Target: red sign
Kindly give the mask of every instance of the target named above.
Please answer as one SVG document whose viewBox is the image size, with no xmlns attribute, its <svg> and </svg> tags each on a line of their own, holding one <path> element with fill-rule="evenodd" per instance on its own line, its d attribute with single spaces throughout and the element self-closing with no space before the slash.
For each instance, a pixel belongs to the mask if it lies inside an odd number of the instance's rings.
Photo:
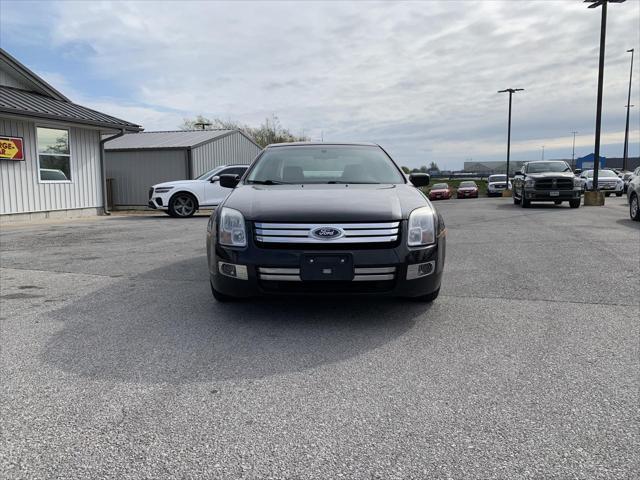
<svg viewBox="0 0 640 480">
<path fill-rule="evenodd" d="M 0 137 L 0 160 L 24 161 L 23 139 L 20 137 Z"/>
</svg>

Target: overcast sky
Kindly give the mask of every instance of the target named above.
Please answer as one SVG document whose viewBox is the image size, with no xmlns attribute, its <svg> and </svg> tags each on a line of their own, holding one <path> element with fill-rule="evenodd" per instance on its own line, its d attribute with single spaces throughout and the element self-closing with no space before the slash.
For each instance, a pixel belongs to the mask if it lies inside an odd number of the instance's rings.
<svg viewBox="0 0 640 480">
<path fill-rule="evenodd" d="M 419 166 L 435 160 L 442 168 L 461 168 L 465 160 L 504 160 L 506 148 L 507 95 L 495 92 L 510 87 L 527 89 L 514 97 L 512 149 L 514 160 L 540 159 L 543 144 L 546 158 L 571 158 L 571 131 L 577 130 L 576 156 L 593 152 L 600 11 L 587 9 L 581 0 L 549 1 L 429 1 L 405 3 L 335 2 L 127 2 L 17 2 L 0 0 L 0 45 L 76 102 L 142 125 L 148 130 L 175 130 L 184 118 L 201 114 L 255 125 L 275 113 L 285 127 L 319 141 L 360 140 L 381 143 L 402 165 Z M 625 50 L 636 48 L 630 154 L 640 154 L 640 0 L 609 5 L 603 124 L 603 156 L 622 156 L 630 56 Z"/>
</svg>

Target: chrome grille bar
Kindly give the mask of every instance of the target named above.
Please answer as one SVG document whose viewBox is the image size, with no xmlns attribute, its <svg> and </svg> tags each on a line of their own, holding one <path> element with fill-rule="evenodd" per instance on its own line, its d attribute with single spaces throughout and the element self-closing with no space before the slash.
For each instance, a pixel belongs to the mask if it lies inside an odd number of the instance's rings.
<svg viewBox="0 0 640 480">
<path fill-rule="evenodd" d="M 353 282 L 372 281 L 386 281 L 395 279 L 396 267 L 355 267 Z M 259 267 L 258 269 L 260 280 L 267 281 L 280 281 L 301 282 L 300 272 L 300 268 L 276 267 Z"/>
<path fill-rule="evenodd" d="M 332 224 L 271 223 L 255 222 L 255 229 L 256 241 L 263 243 L 320 244 L 342 244 L 365 243 L 386 243 L 395 242 L 398 238 L 400 221 L 393 222 L 367 223 Z M 335 238 L 317 238 L 312 235 L 313 230 L 320 228 L 330 228 L 342 230 L 342 236 Z"/>
</svg>

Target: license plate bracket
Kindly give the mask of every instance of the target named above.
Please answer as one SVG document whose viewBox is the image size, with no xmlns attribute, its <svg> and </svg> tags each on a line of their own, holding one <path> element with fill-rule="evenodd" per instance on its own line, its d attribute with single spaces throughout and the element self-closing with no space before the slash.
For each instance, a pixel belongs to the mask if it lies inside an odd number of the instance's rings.
<svg viewBox="0 0 640 480">
<path fill-rule="evenodd" d="M 549 194 L 552 197 L 558 197 L 560 193 L 559 191 L 550 191 Z"/>
<path fill-rule="evenodd" d="M 305 254 L 302 258 L 300 270 L 300 276 L 303 281 L 352 281 L 354 276 L 353 260 L 352 255 L 348 254 Z"/>
</svg>

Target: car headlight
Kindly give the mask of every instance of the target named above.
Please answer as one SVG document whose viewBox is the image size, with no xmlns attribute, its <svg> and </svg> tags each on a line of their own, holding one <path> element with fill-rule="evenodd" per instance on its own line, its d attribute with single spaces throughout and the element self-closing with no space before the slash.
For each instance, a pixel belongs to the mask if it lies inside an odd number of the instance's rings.
<svg viewBox="0 0 640 480">
<path fill-rule="evenodd" d="M 244 217 L 239 211 L 230 208 L 224 207 L 220 211 L 219 230 L 219 243 L 222 245 L 239 247 L 243 247 L 247 245 L 246 233 Z"/>
<path fill-rule="evenodd" d="M 175 187 L 171 186 L 167 186 L 163 187 L 158 187 L 154 188 L 154 192 L 158 194 L 161 194 L 166 193 L 173 189 Z"/>
<path fill-rule="evenodd" d="M 422 207 L 412 211 L 409 217 L 408 226 L 408 246 L 420 246 L 432 244 L 435 242 L 435 218 L 434 211 L 429 207 Z"/>
<path fill-rule="evenodd" d="M 526 180 L 525 181 L 525 185 L 524 183 L 525 188 L 531 188 L 535 187 L 535 180 L 533 179 L 528 179 Z"/>
<path fill-rule="evenodd" d="M 582 187 L 582 182 L 579 178 L 575 178 L 574 177 L 573 182 L 574 187 Z"/>
</svg>

